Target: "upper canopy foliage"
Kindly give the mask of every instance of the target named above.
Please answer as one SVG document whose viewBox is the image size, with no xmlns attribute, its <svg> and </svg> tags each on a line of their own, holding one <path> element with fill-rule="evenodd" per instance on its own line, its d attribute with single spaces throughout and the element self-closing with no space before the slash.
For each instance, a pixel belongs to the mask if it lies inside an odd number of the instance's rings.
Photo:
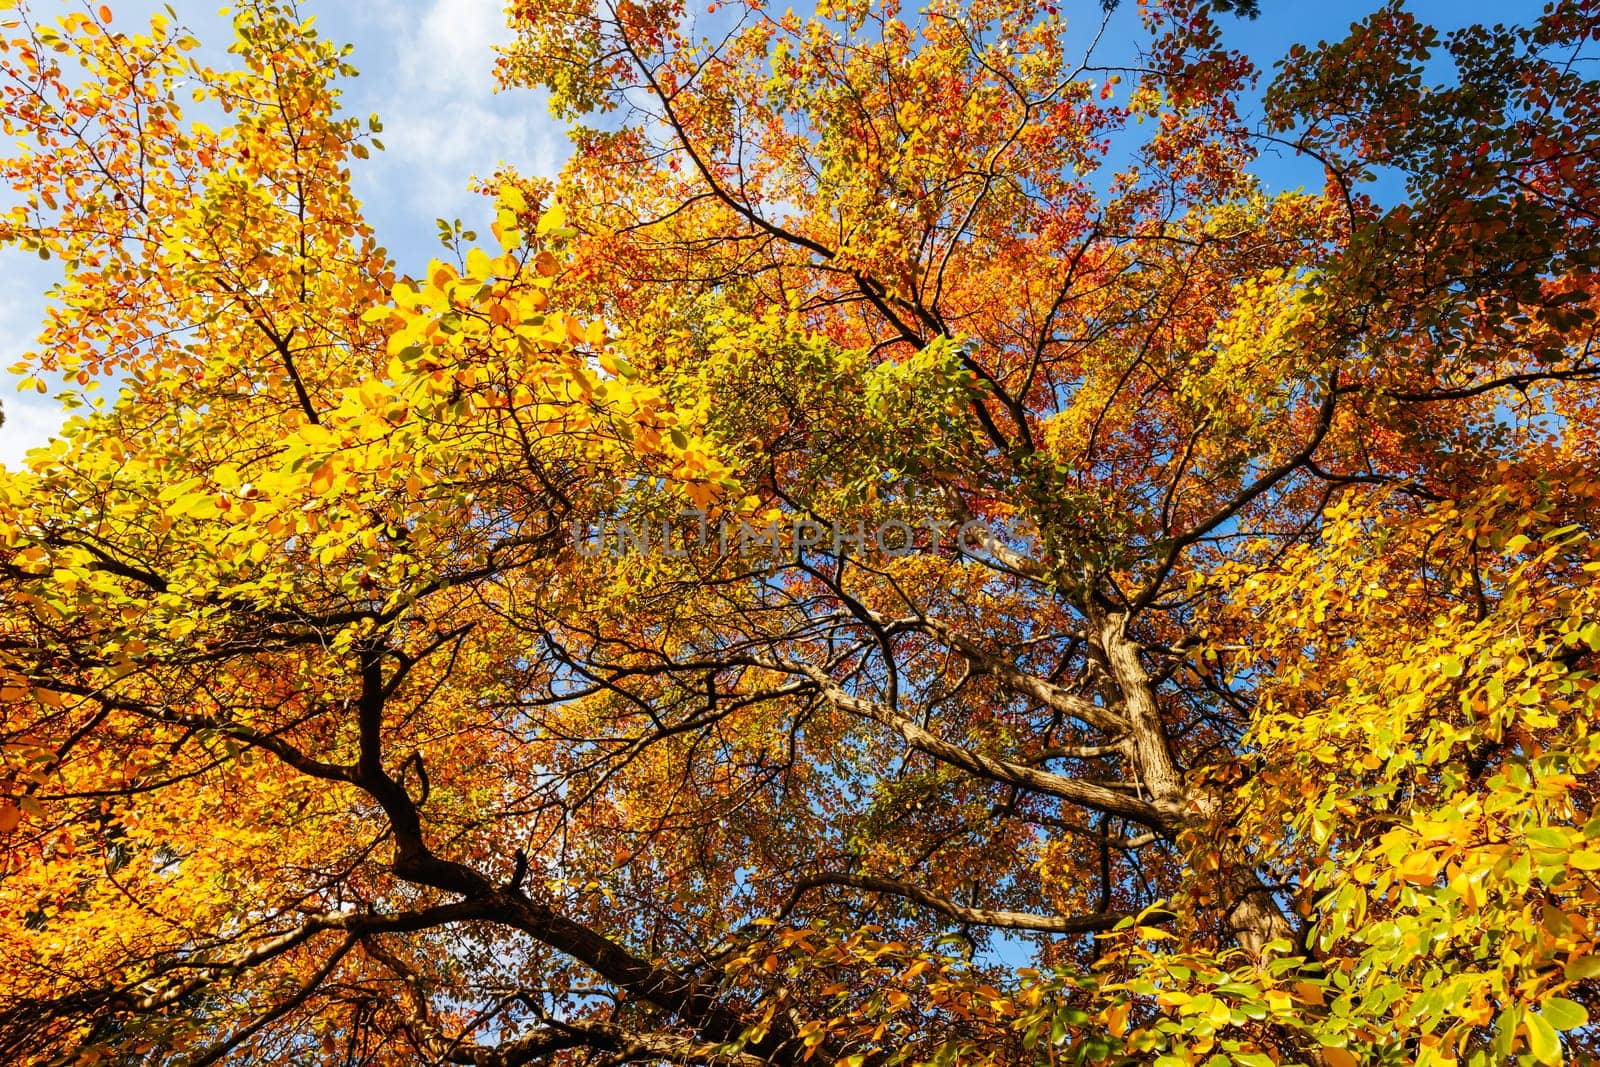
<svg viewBox="0 0 1600 1067">
<path fill-rule="evenodd" d="M 376 242 L 349 185 L 375 130 L 341 114 L 337 83 L 353 71 L 292 4 L 252 0 L 236 9 L 229 66 L 212 67 L 164 16 L 136 31 L 98 6 L 56 17 L 5 2 L 0 84 L 12 200 L 0 236 L 65 264 L 28 384 L 65 380 L 77 415 L 0 490 L 0 1060 L 25 1064 L 838 1063 L 1555 1064 L 1599 1053 L 1588 1013 L 1599 1005 L 1600 435 L 1600 101 L 1595 0 L 1559 0 L 1527 24 L 1438 34 L 1395 4 L 1359 21 L 1343 41 L 1291 51 L 1264 89 L 1206 5 L 1149 2 L 1139 66 L 1104 67 L 1097 5 L 938 0 L 914 14 L 874 0 L 824 2 L 811 17 L 750 4 L 696 15 L 672 0 L 515 2 L 502 82 L 546 89 L 577 150 L 557 184 L 503 171 L 483 180 L 496 212 L 485 248 L 453 233 L 442 260 L 397 266 Z M 1252 172 L 1266 150 L 1316 161 L 1322 187 L 1273 193 Z"/>
</svg>

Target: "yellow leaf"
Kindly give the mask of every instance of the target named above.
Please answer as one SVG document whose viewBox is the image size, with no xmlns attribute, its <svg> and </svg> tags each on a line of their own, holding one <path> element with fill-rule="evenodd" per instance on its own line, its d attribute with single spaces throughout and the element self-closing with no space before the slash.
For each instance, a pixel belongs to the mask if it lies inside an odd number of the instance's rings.
<svg viewBox="0 0 1600 1067">
<path fill-rule="evenodd" d="M 501 185 L 497 199 L 497 203 L 505 209 L 517 213 L 525 212 L 528 208 L 527 201 L 521 190 L 514 184 L 508 182 Z"/>
<path fill-rule="evenodd" d="M 1399 865 L 1398 872 L 1402 880 L 1415 885 L 1430 885 L 1434 883 L 1439 867 L 1438 859 L 1433 853 L 1423 850 L 1409 852 Z"/>
<path fill-rule="evenodd" d="M 542 237 L 554 230 L 565 227 L 565 216 L 563 207 L 558 204 L 554 204 L 541 215 L 536 227 L 536 234 Z"/>
<path fill-rule="evenodd" d="M 491 224 L 490 229 L 500 245 L 503 252 L 509 253 L 520 247 L 522 243 L 522 233 L 517 223 L 516 217 L 510 212 L 502 210 Z"/>
</svg>

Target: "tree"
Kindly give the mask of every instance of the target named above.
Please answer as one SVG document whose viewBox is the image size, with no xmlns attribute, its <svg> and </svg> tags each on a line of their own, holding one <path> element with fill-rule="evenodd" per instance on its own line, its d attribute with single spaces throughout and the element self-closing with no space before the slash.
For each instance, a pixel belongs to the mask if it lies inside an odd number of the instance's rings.
<svg viewBox="0 0 1600 1067">
<path fill-rule="evenodd" d="M 1592 1056 L 1600 913 L 1595 674 L 1600 637 L 1595 333 L 1600 85 L 1587 73 L 1600 13 L 1588 0 L 1559 1 L 1527 25 L 1437 34 L 1396 5 L 1284 60 L 1250 120 L 1254 71 L 1204 5 L 1149 4 L 1141 66 L 1106 69 L 1052 4 L 825 4 L 810 19 L 753 5 L 705 15 L 719 36 L 701 40 L 677 3 L 514 4 L 503 82 L 547 88 L 578 149 L 559 183 L 495 173 L 492 242 L 453 231 L 445 259 L 403 276 L 364 222 L 349 181 L 375 134 L 337 109 L 348 60 L 289 5 L 253 0 L 236 11 L 233 68 L 208 67 L 168 19 L 128 34 L 100 7 L 48 22 L 13 8 L 3 47 L 10 241 L 66 264 L 30 375 L 66 375 L 78 411 L 61 439 L 0 480 L 0 1050 L 19 1063 L 1159 1063 L 1549 1063 Z M 1264 150 L 1316 161 L 1324 187 L 1269 194 L 1251 170 Z"/>
</svg>

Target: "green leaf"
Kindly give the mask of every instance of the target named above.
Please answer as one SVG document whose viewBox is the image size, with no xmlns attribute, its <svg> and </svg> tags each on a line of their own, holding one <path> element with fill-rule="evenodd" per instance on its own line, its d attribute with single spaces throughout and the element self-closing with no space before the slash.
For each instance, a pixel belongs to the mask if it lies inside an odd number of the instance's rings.
<svg viewBox="0 0 1600 1067">
<path fill-rule="evenodd" d="M 1600 651 L 1600 622 L 1590 622 L 1577 632 L 1577 636 L 1582 640 L 1594 651 Z"/>
<path fill-rule="evenodd" d="M 1565 977 L 1572 982 L 1595 977 L 1600 974 L 1600 956 L 1586 956 L 1575 959 L 1565 966 Z"/>
<path fill-rule="evenodd" d="M 1526 831 L 1526 838 L 1532 844 L 1551 849 L 1564 850 L 1570 847 L 1570 838 L 1566 832 L 1555 828 L 1547 827 L 1535 827 Z"/>
<path fill-rule="evenodd" d="M 1589 1020 L 1588 1012 L 1583 1006 L 1569 999 L 1554 995 L 1543 1002 L 1540 1009 L 1540 1014 L 1556 1031 L 1569 1031 L 1586 1025 Z"/>
<path fill-rule="evenodd" d="M 1557 1032 L 1548 1021 L 1539 1015 L 1529 1015 L 1524 1022 L 1528 1036 L 1530 1051 L 1539 1062 L 1558 1066 L 1562 1061 L 1560 1040 Z"/>
</svg>

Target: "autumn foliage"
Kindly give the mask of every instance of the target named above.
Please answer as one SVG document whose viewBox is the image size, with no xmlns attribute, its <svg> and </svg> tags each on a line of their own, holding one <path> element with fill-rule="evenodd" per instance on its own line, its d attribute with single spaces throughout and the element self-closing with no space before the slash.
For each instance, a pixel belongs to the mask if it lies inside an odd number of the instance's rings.
<svg viewBox="0 0 1600 1067">
<path fill-rule="evenodd" d="M 1600 1056 L 1600 643 L 1600 80 L 1600 5 L 1560 0 L 1521 24 L 1439 34 L 1394 3 L 1262 74 L 1229 44 L 1234 17 L 1186 0 L 1143 3 L 1140 65 L 1106 67 L 1099 6 L 1001 0 L 840 0 L 803 15 L 749 2 L 693 13 L 676 0 L 517 0 L 498 72 L 506 89 L 543 88 L 577 148 L 560 181 L 485 171 L 493 223 L 425 264 L 393 262 L 350 189 L 380 127 L 339 110 L 350 59 L 290 3 L 241 3 L 226 64 L 209 65 L 170 18 L 1 2 L 2 238 L 64 266 L 23 386 L 62 394 L 73 415 L 61 437 L 0 478 L 0 1062 L 23 1064 L 1156 1064 L 1562 1064 Z M 1277 192 L 1258 178 L 1263 152 L 1302 164 L 1311 187 Z M 895 530 L 893 545 L 838 532 Z"/>
</svg>

